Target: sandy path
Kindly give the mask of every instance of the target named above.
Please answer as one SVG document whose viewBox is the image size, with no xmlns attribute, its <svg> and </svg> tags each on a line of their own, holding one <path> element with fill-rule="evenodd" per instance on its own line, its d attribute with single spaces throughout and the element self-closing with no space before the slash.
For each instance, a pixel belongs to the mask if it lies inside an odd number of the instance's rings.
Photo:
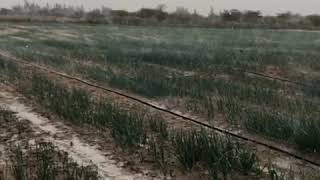
<svg viewBox="0 0 320 180">
<path fill-rule="evenodd" d="M 151 179 L 146 177 L 141 174 L 136 174 L 127 171 L 119 166 L 120 163 L 113 160 L 109 157 L 107 155 L 112 153 L 104 152 L 100 151 L 97 147 L 91 146 L 87 144 L 82 140 L 78 138 L 77 134 L 73 132 L 71 128 L 65 125 L 60 122 L 54 122 L 34 112 L 32 112 L 32 108 L 20 102 L 18 97 L 15 97 L 12 93 L 4 91 L 3 88 L 0 88 L 0 107 L 5 108 L 15 113 L 18 119 L 22 120 L 23 119 L 29 121 L 33 130 L 37 133 L 42 136 L 45 134 L 43 138 L 47 141 L 51 142 L 59 148 L 59 149 L 69 153 L 70 157 L 78 163 L 85 165 L 96 165 L 99 171 L 99 175 L 104 179 L 113 180 L 113 179 L 120 180 Z"/>
</svg>

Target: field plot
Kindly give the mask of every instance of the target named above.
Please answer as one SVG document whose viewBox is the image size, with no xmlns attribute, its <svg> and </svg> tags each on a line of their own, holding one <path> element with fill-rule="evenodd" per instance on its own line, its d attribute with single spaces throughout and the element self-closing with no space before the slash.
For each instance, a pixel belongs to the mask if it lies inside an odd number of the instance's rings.
<svg viewBox="0 0 320 180">
<path fill-rule="evenodd" d="M 99 179 L 149 179 L 141 174 L 126 172 L 115 159 L 113 152 L 104 147 L 104 151 L 99 150 L 97 143 L 89 145 L 90 141 L 86 140 L 90 138 L 93 141 L 99 141 L 87 133 L 82 134 L 58 121 L 51 121 L 24 103 L 25 99 L 11 88 L 5 85 L 0 84 L 1 89 L 0 94 L 0 100 L 1 140 L 0 147 L 4 147 L 2 158 L 0 158 L 0 178 L 5 179 L 62 179 L 88 179 L 92 180 Z"/>
<path fill-rule="evenodd" d="M 183 171 L 191 172 L 195 171 L 198 176 L 225 179 L 237 177 L 245 179 L 252 178 L 277 178 L 273 167 L 292 177 L 292 172 L 302 179 L 311 173 L 310 179 L 316 179 L 319 172 L 317 168 L 254 145 L 250 148 L 245 144 L 184 122 L 178 121 L 172 117 L 155 111 L 114 95 L 102 95 L 103 93 L 72 81 L 62 80 L 42 70 L 19 64 L 12 60 L 21 60 L 84 79 L 143 100 L 177 113 L 196 118 L 202 122 L 259 141 L 279 147 L 315 162 L 320 163 L 320 84 L 320 32 L 256 30 L 218 30 L 212 29 L 182 28 L 72 25 L 52 24 L 19 24 L 1 23 L 0 28 L 0 65 L 1 81 L 11 84 L 18 91 L 58 116 L 76 126 L 86 126 L 103 132 L 107 131 L 122 149 L 134 149 L 135 154 L 148 154 L 147 159 L 160 167 L 162 175 L 154 176 L 185 177 L 176 164 L 182 165 Z M 138 162 L 139 166 L 144 167 L 150 164 Z"/>
</svg>

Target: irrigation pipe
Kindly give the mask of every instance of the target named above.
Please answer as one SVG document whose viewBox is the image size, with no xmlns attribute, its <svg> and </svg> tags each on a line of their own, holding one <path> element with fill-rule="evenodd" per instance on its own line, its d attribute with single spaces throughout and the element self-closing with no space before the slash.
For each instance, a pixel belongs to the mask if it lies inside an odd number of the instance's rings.
<svg viewBox="0 0 320 180">
<path fill-rule="evenodd" d="M 164 108 L 157 106 L 145 101 L 140 99 L 121 92 L 116 91 L 90 82 L 77 77 L 70 76 L 70 75 L 53 70 L 43 66 L 32 63 L 12 57 L 8 56 L 4 56 L 3 54 L 0 54 L 0 56 L 4 57 L 8 61 L 13 61 L 19 63 L 17 64 L 22 64 L 43 70 L 49 73 L 54 74 L 63 78 L 70 79 L 68 80 L 73 80 L 86 85 L 92 87 L 111 93 L 121 96 L 139 103 L 149 107 L 165 113 L 170 114 L 176 117 L 178 117 L 184 120 L 184 121 L 191 122 L 197 125 L 210 129 L 237 139 L 249 142 L 266 147 L 270 149 L 287 155 L 295 158 L 296 159 L 306 162 L 315 166 L 320 167 L 320 163 L 313 161 L 301 156 L 296 154 L 280 148 L 248 137 L 242 136 L 224 129 L 209 125 L 209 124 L 204 123 L 192 118 L 176 113 Z"/>
</svg>

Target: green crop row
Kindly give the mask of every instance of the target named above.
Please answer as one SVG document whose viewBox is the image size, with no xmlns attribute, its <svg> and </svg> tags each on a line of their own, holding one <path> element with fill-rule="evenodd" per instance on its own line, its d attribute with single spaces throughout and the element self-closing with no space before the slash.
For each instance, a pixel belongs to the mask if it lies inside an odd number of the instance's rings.
<svg viewBox="0 0 320 180">
<path fill-rule="evenodd" d="M 92 166 L 81 166 L 71 160 L 66 153 L 60 151 L 50 143 L 38 143 L 32 146 L 28 146 L 27 149 L 19 145 L 10 149 L 13 155 L 8 166 L 9 167 L 5 166 L 7 172 L 5 177 L 3 177 L 4 179 L 11 178 L 18 180 L 27 180 L 31 179 L 38 180 L 56 180 L 63 179 L 86 180 L 96 180 L 100 179 L 96 167 Z"/>
<path fill-rule="evenodd" d="M 244 146 L 230 139 L 211 133 L 204 131 L 182 131 L 178 133 L 173 130 L 169 131 L 168 125 L 160 117 L 143 116 L 134 112 L 129 112 L 121 109 L 109 102 L 103 101 L 97 102 L 90 97 L 89 94 L 84 91 L 76 89 L 71 89 L 54 82 L 39 74 L 34 74 L 31 79 L 26 78 L 24 81 L 28 81 L 25 88 L 20 91 L 33 98 L 42 105 L 51 111 L 77 125 L 89 125 L 104 131 L 109 128 L 112 136 L 119 145 L 124 148 L 129 148 L 132 150 L 146 146 L 152 148 L 153 153 L 149 153 L 152 157 L 160 162 L 169 161 L 168 157 L 177 157 L 177 161 L 188 171 L 194 167 L 200 167 L 211 170 L 214 176 L 223 176 L 227 177 L 239 171 L 245 174 L 257 173 L 258 163 L 253 152 Z M 167 149 L 159 148 L 160 144 L 171 147 Z M 209 161 L 203 157 L 211 155 L 212 159 Z M 190 162 L 184 159 L 193 159 L 195 156 L 199 156 Z M 252 159 L 245 158 L 249 155 Z M 190 145 L 194 148 L 189 150 Z M 158 159 L 160 156 L 164 160 Z"/>
<path fill-rule="evenodd" d="M 186 105 L 193 111 L 197 111 L 206 114 L 210 119 L 215 117 L 216 113 L 221 112 L 221 105 L 225 106 L 225 110 L 228 120 L 233 124 L 244 124 L 244 127 L 252 131 L 268 136 L 278 138 L 277 134 L 281 134 L 282 129 L 292 132 L 296 132 L 295 127 L 301 127 L 296 123 L 301 124 L 298 120 L 305 121 L 305 119 L 314 119 L 315 123 L 319 109 L 318 104 L 303 98 L 294 98 L 284 97 L 272 90 L 253 85 L 247 85 L 230 81 L 219 80 L 202 78 L 197 76 L 190 77 L 186 77 L 174 74 L 169 74 L 164 78 L 161 68 L 155 68 L 149 69 L 142 65 L 132 63 L 132 67 L 136 70 L 136 75 L 132 76 L 113 71 L 112 68 L 104 69 L 97 67 L 79 67 L 78 71 L 87 74 L 88 78 L 93 79 L 98 82 L 104 82 L 112 86 L 123 89 L 127 89 L 139 94 L 149 97 L 175 96 L 192 99 Z M 291 114 L 296 120 L 294 125 L 280 114 Z M 265 125 L 269 120 L 269 116 L 276 120 L 272 122 L 277 129 Z M 78 117 L 84 117 L 82 121 L 87 121 L 91 115 L 86 113 L 86 116 L 80 115 L 71 119 L 82 119 Z M 262 108 L 255 108 L 249 112 L 243 112 L 243 107 L 238 105 L 241 104 L 247 109 L 257 106 Z M 277 111 L 272 110 L 267 115 L 264 111 L 265 107 L 272 109 L 277 109 Z M 61 104 L 57 99 L 56 106 L 64 110 L 69 109 L 59 105 Z M 69 112 L 65 112 L 66 116 L 72 116 L 73 108 Z M 285 140 L 293 138 L 291 134 L 286 136 Z M 242 123 L 237 119 L 245 119 L 246 123 Z M 82 99 L 77 96 L 69 98 L 78 99 Z M 48 92 L 45 90 L 39 94 Z M 305 134 L 313 133 L 307 131 Z M 84 100 L 88 104 L 89 100 Z M 71 105 L 65 104 L 66 107 Z M 282 124 L 282 128 L 278 127 Z M 52 89 L 50 86 L 48 90 Z"/>
<path fill-rule="evenodd" d="M 301 149 L 308 150 L 315 152 L 320 151 L 319 134 L 320 136 L 320 126 L 319 111 L 314 111 L 314 114 L 307 114 L 309 115 L 302 114 L 302 116 L 295 116 L 291 114 L 284 114 L 277 111 L 273 109 L 264 108 L 256 110 L 248 108 L 242 105 L 236 101 L 226 99 L 221 101 L 220 102 L 220 110 L 226 114 L 228 120 L 232 123 L 239 124 L 243 124 L 245 128 L 252 132 L 262 134 L 269 137 L 285 140 L 299 145 Z"/>
<path fill-rule="evenodd" d="M 18 121 L 18 120 L 13 112 L 0 108 L 0 118 L 1 128 L 1 132 L 4 137 L 1 137 L 1 146 L 5 146 L 1 153 L 6 162 L 0 164 L 0 180 L 31 180 L 29 179 L 37 180 L 60 180 L 64 179 L 81 180 L 97 180 L 101 178 L 98 175 L 97 168 L 94 166 L 87 166 L 79 165 L 70 158 L 67 153 L 61 151 L 51 143 L 43 142 L 37 142 L 34 144 L 29 144 L 30 137 L 26 137 L 30 134 L 29 124 L 26 124 L 22 121 Z M 10 143 L 6 140 L 7 137 L 11 138 L 10 135 L 18 136 L 18 140 Z"/>
</svg>

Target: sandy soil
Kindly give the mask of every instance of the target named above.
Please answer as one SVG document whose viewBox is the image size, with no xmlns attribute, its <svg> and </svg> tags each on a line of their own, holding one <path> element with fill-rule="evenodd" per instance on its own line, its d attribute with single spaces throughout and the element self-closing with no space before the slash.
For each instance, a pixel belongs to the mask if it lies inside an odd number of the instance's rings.
<svg viewBox="0 0 320 180">
<path fill-rule="evenodd" d="M 113 154 L 111 152 L 101 151 L 98 147 L 92 146 L 87 144 L 84 140 L 80 139 L 80 135 L 75 132 L 69 127 L 58 121 L 53 121 L 46 118 L 33 111 L 31 107 L 29 107 L 21 102 L 17 96 L 8 91 L 5 91 L 4 85 L 0 85 L 0 107 L 8 110 L 14 112 L 16 117 L 20 120 L 26 120 L 30 122 L 30 125 L 35 133 L 42 137 L 46 141 L 51 142 L 59 148 L 59 149 L 69 153 L 69 154 L 77 163 L 85 165 L 91 165 L 93 164 L 97 166 L 99 171 L 100 176 L 104 179 L 115 179 L 120 180 L 139 179 L 152 179 L 142 174 L 130 172 L 119 165 L 124 164 L 116 161 L 111 157 L 107 155 Z M 2 145 L 0 148 L 4 148 Z"/>
<path fill-rule="evenodd" d="M 17 36 L 11 36 L 12 39 L 25 42 L 32 42 L 32 40 L 28 38 L 21 37 Z"/>
<path fill-rule="evenodd" d="M 13 35 L 18 33 L 23 31 L 18 29 L 12 28 L 2 28 L 4 29 L 0 29 L 0 37 L 3 36 Z"/>
</svg>

